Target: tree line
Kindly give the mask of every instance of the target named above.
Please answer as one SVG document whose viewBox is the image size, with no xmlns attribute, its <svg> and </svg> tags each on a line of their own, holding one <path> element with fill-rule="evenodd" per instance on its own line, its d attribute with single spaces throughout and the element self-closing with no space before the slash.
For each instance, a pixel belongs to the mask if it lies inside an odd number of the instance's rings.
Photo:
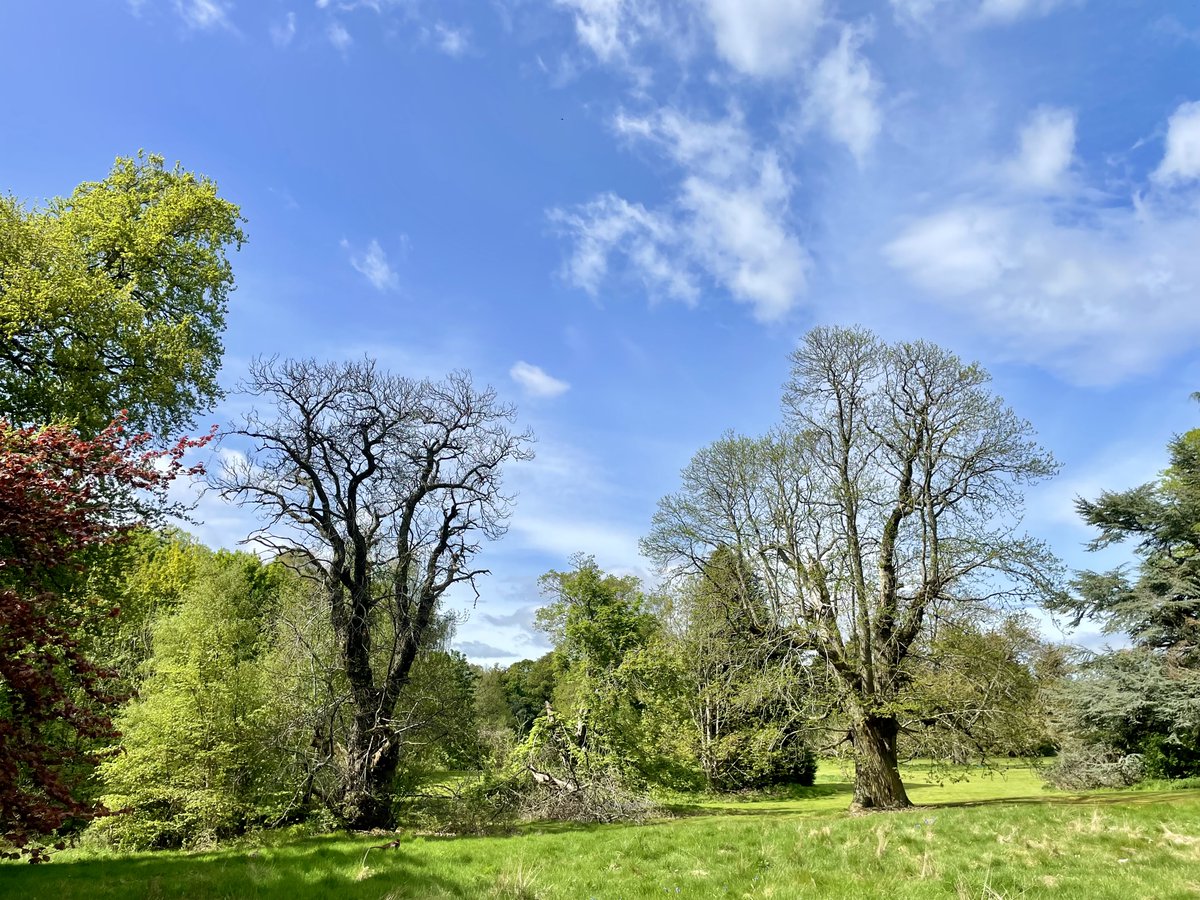
<svg viewBox="0 0 1200 900">
<path fill-rule="evenodd" d="M 457 830 L 525 818 L 638 819 L 666 792 L 766 790 L 813 783 L 818 759 L 839 758 L 852 770 L 854 807 L 881 810 L 909 805 L 899 763 L 913 757 L 979 765 L 1001 756 L 1044 758 L 1049 780 L 1082 788 L 1199 774 L 1200 429 L 1172 441 L 1170 467 L 1154 483 L 1077 502 L 1100 547 L 1131 540 L 1137 564 L 1109 572 L 1067 573 L 1048 546 L 1022 532 L 1023 491 L 1059 468 L 1027 423 L 994 392 L 984 369 L 926 341 L 888 343 L 864 328 L 813 328 L 793 351 L 778 424 L 762 437 L 727 434 L 697 452 L 651 520 L 641 549 L 661 570 L 656 585 L 602 570 L 583 547 L 568 569 L 545 574 L 537 625 L 554 648 L 540 659 L 483 669 L 451 649 L 455 623 L 447 592 L 487 589 L 477 557 L 486 542 L 502 539 L 516 499 L 504 486 L 505 470 L 533 455 L 533 435 L 516 426 L 516 410 L 461 370 L 436 381 L 388 373 L 371 360 L 256 359 L 238 388 L 248 412 L 222 432 L 223 462 L 202 474 L 184 458 L 217 436 L 186 434 L 220 398 L 221 334 L 233 281 L 230 254 L 245 241 L 240 213 L 209 180 L 147 155 L 117 161 L 108 177 L 40 207 L 0 197 L 0 704 L 0 853 L 39 860 L 57 843 L 80 836 L 122 847 L 193 846 L 262 826 L 381 828 L 423 818 Z M 209 550 L 185 533 L 168 489 L 174 477 L 203 476 L 212 490 L 258 515 L 252 553 Z M 1028 613 L 1039 608 L 1130 636 L 1129 649 L 1090 654 L 1045 640 Z"/>
</svg>

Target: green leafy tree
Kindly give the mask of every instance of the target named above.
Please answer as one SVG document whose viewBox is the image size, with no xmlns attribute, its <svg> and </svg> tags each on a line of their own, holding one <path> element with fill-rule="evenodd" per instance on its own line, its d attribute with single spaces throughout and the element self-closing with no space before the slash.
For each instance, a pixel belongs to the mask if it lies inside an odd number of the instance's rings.
<svg viewBox="0 0 1200 900">
<path fill-rule="evenodd" d="M 1046 756 L 1054 751 L 1056 739 L 1051 728 L 1053 693 L 1069 667 L 1065 648 L 1045 642 L 1030 619 L 1013 614 L 988 625 L 970 617 L 940 621 L 916 650 L 911 682 L 896 706 L 901 709 L 901 728 L 906 755 L 960 764 L 974 762 L 984 766 L 990 758 Z"/>
<path fill-rule="evenodd" d="M 119 410 L 127 410 L 130 425 L 166 435 L 183 429 L 222 395 L 217 381 L 223 350 L 221 339 L 233 277 L 227 253 L 244 242 L 238 207 L 218 196 L 216 183 L 178 167 L 167 168 L 162 157 L 140 154 L 135 158 L 118 158 L 104 181 L 82 183 L 69 197 L 54 199 L 43 208 L 27 208 L 12 197 L 0 197 L 0 415 L 19 423 L 69 422 L 86 434 L 97 434 Z"/>
<path fill-rule="evenodd" d="M 593 778 L 598 771 L 609 769 L 628 775 L 646 768 L 638 709 L 631 707 L 624 663 L 647 646 L 658 626 L 636 577 L 605 574 L 591 556 L 574 556 L 571 570 L 547 572 L 539 581 L 550 602 L 537 612 L 537 626 L 551 638 L 559 671 L 553 704 L 546 704 L 543 727 L 530 730 L 531 747 L 537 744 L 539 734 L 552 738 L 568 784 L 578 787 L 584 778 Z M 571 720 L 569 738 L 563 715 Z M 535 771 L 535 778 L 549 776 Z"/>
<path fill-rule="evenodd" d="M 1093 550 L 1130 541 L 1138 564 L 1105 572 L 1081 571 L 1073 582 L 1074 592 L 1053 607 L 1072 616 L 1075 626 L 1087 618 L 1101 623 L 1108 633 L 1127 633 L 1134 646 L 1089 657 L 1064 688 L 1066 730 L 1088 743 L 1107 745 L 1119 753 L 1144 753 L 1149 774 L 1170 777 L 1200 773 L 1200 428 L 1173 438 L 1169 445 L 1170 465 L 1157 480 L 1128 490 L 1102 493 L 1096 500 L 1078 499 L 1077 510 L 1087 523 L 1100 531 L 1088 546 Z"/>
<path fill-rule="evenodd" d="M 696 573 L 721 545 L 736 549 L 760 578 L 778 628 L 789 630 L 794 646 L 815 652 L 837 683 L 837 702 L 852 739 L 855 761 L 854 805 L 863 808 L 892 808 L 910 805 L 898 768 L 898 744 L 904 709 L 901 703 L 917 662 L 915 651 L 944 610 L 988 610 L 1003 602 L 1031 602 L 1056 593 L 1059 566 L 1044 546 L 1020 533 L 1021 487 L 1054 473 L 1056 463 L 1033 439 L 1032 428 L 989 390 L 987 373 L 926 342 L 887 344 L 861 329 L 819 328 L 810 332 L 792 356 L 792 375 L 783 393 L 784 424 L 762 439 L 727 436 L 699 452 L 683 472 L 682 490 L 661 500 L 643 551 L 671 570 Z"/>
<path fill-rule="evenodd" d="M 546 703 L 553 699 L 557 678 L 557 666 L 553 652 L 549 652 L 535 660 L 522 660 L 512 664 L 503 672 L 502 680 L 507 704 L 519 737 L 527 734 L 534 721 L 544 712 Z"/>
<path fill-rule="evenodd" d="M 146 528 L 133 531 L 120 543 L 91 548 L 83 560 L 80 575 L 68 591 L 89 614 L 82 619 L 82 635 L 96 661 L 113 671 L 123 693 L 136 693 L 153 650 L 153 629 L 157 619 L 177 607 L 185 594 L 210 565 L 213 552 L 188 533 L 173 528 L 155 529 Z"/>
<path fill-rule="evenodd" d="M 515 733 L 518 723 L 509 706 L 506 689 L 505 669 L 497 664 L 489 667 L 475 666 L 476 677 L 474 695 L 474 709 L 476 718 L 481 728 L 490 731 L 504 731 Z"/>
<path fill-rule="evenodd" d="M 692 750 L 710 787 L 722 789 L 761 787 L 784 782 L 811 784 L 815 775 L 815 757 L 808 746 L 810 723 L 824 714 L 828 703 L 828 678 L 815 656 L 795 648 L 787 631 L 776 628 L 762 585 L 749 566 L 730 548 L 720 547 L 680 593 L 674 615 L 679 624 L 675 647 L 686 687 L 678 701 L 686 708 L 694 739 Z"/>
<path fill-rule="evenodd" d="M 163 607 L 152 626 L 153 654 L 148 658 L 139 696 L 122 711 L 116 723 L 122 734 L 121 751 L 101 766 L 107 807 L 124 812 L 102 822 L 99 828 L 120 847 L 155 847 L 193 845 L 239 832 L 251 824 L 269 821 L 277 815 L 286 787 L 274 779 L 276 746 L 269 716 L 269 686 L 260 659 L 267 648 L 278 597 L 287 574 L 278 566 L 265 566 L 248 553 L 210 552 L 175 607 Z"/>
</svg>

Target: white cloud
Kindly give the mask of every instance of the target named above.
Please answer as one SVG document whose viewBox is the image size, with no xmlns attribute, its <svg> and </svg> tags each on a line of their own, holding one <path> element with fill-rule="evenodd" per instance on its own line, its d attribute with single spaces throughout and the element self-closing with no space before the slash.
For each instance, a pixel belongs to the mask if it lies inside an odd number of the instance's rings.
<svg viewBox="0 0 1200 900">
<path fill-rule="evenodd" d="M 945 4 L 955 2 L 955 0 L 890 0 L 894 13 L 899 20 L 917 23 L 923 23 Z"/>
<path fill-rule="evenodd" d="M 806 56 L 814 36 L 824 17 L 824 0 L 705 0 L 705 9 L 710 22 L 718 51 L 726 62 L 741 73 L 757 77 L 774 77 L 790 74 Z"/>
<path fill-rule="evenodd" d="M 646 498 L 631 489 L 629 473 L 611 471 L 587 450 L 555 440 L 552 425 L 539 430 L 536 458 L 512 466 L 506 473 L 506 484 L 520 495 L 502 552 L 535 550 L 553 555 L 563 563 L 576 552 L 594 553 L 601 567 L 628 571 L 645 570 L 646 562 L 639 553 L 638 539 L 649 510 L 640 509 Z"/>
<path fill-rule="evenodd" d="M 877 103 L 880 86 L 861 50 L 863 34 L 850 27 L 844 27 L 837 45 L 818 63 L 811 76 L 807 116 L 821 123 L 833 139 L 845 145 L 861 164 L 881 130 L 881 115 Z"/>
<path fill-rule="evenodd" d="M 231 28 L 228 16 L 228 6 L 220 0 L 176 0 L 175 6 L 179 14 L 189 27 L 203 30 L 215 28 Z"/>
<path fill-rule="evenodd" d="M 1065 109 L 1044 107 L 1036 111 L 1020 131 L 1020 147 L 1015 157 L 1009 161 L 1006 167 L 1009 177 L 1016 185 L 1041 191 L 1052 192 L 1064 187 L 1073 161 L 1076 136 L 1076 119 L 1074 113 Z"/>
<path fill-rule="evenodd" d="M 510 533 L 517 544 L 567 559 L 577 553 L 583 552 L 594 555 L 601 566 L 609 569 L 620 567 L 629 570 L 638 570 L 646 565 L 638 548 L 639 535 L 621 523 L 604 520 L 594 515 L 582 515 L 575 517 L 558 512 L 541 515 L 530 513 L 518 508 L 511 522 Z"/>
<path fill-rule="evenodd" d="M 666 23 L 666 18 L 657 0 L 554 0 L 555 5 L 572 12 L 577 39 L 602 63 L 629 66 L 631 50 L 648 38 L 665 38 L 671 30 Z M 635 70 L 635 74 L 645 74 Z"/>
<path fill-rule="evenodd" d="M 682 179 L 672 203 L 662 210 L 651 210 L 612 194 L 604 194 L 571 211 L 553 210 L 550 216 L 575 240 L 574 252 L 566 266 L 567 279 L 591 293 L 597 293 L 614 254 L 621 254 L 653 295 L 659 293 L 691 303 L 697 299 L 701 278 L 712 279 L 737 301 L 751 305 L 759 321 L 778 320 L 792 308 L 805 288 L 809 257 L 787 224 L 793 184 L 774 148 L 756 148 L 739 116 L 713 122 L 692 120 L 668 109 L 647 118 L 618 116 L 615 124 L 619 134 L 656 145 L 681 169 Z"/>
<path fill-rule="evenodd" d="M 1164 183 L 1183 182 L 1200 178 L 1200 101 L 1181 104 L 1169 118 L 1164 158 L 1153 174 L 1154 179 Z"/>
<path fill-rule="evenodd" d="M 624 21 L 626 9 L 626 0 L 556 0 L 557 5 L 571 9 L 574 13 L 574 21 L 578 39 L 602 61 L 609 62 L 625 53 Z"/>
<path fill-rule="evenodd" d="M 520 385 L 531 396 L 548 398 L 559 396 L 571 388 L 569 383 L 551 376 L 538 366 L 522 361 L 517 361 L 510 370 L 510 377 Z"/>
<path fill-rule="evenodd" d="M 350 252 L 350 262 L 354 269 L 364 275 L 373 286 L 379 291 L 396 290 L 399 286 L 399 277 L 390 264 L 386 253 L 376 239 L 371 239 L 364 253 L 359 254 L 352 251 L 349 242 L 344 239 L 341 243 L 342 247 Z"/>
<path fill-rule="evenodd" d="M 353 38 L 347 29 L 339 22 L 334 21 L 328 27 L 327 32 L 327 36 L 331 44 L 340 52 L 344 53 L 348 51 L 353 42 Z"/>
<path fill-rule="evenodd" d="M 470 45 L 469 39 L 466 31 L 448 26 L 442 23 L 437 23 L 434 27 L 434 33 L 437 47 L 444 53 L 455 58 L 463 56 L 468 50 Z"/>
<path fill-rule="evenodd" d="M 270 34 L 272 41 L 276 46 L 281 48 L 286 47 L 292 42 L 296 33 L 296 17 L 294 12 L 288 12 L 284 19 L 270 27 Z"/>
<path fill-rule="evenodd" d="M 1045 15 L 1074 0 L 983 0 L 979 5 L 978 14 L 981 20 L 1002 23 L 1010 23 L 1026 17 Z"/>
<path fill-rule="evenodd" d="M 938 294 L 961 294 L 984 290 L 995 285 L 1008 266 L 1014 250 L 1008 244 L 1011 230 L 1003 212 L 990 208 L 957 207 L 918 219 L 885 248 L 885 254 L 892 265 L 907 272 L 919 286 Z"/>
<path fill-rule="evenodd" d="M 1157 209 L 1142 201 L 1123 208 L 1097 204 L 1079 209 L 1073 217 L 1062 217 L 1051 203 L 956 204 L 913 220 L 884 250 L 886 260 L 925 292 L 927 299 L 973 321 L 976 329 L 1000 342 L 1013 356 L 1043 365 L 1084 383 L 1109 383 L 1156 366 L 1171 353 L 1192 345 L 1200 335 L 1200 306 L 1194 299 L 1200 288 L 1200 215 L 1194 210 Z"/>
<path fill-rule="evenodd" d="M 1048 15 L 1058 8 L 1070 4 L 1080 5 L 1084 0 L 969 0 L 889 0 L 896 18 L 903 22 L 928 26 L 935 18 L 948 16 L 965 18 L 966 23 L 983 26 L 1010 24 L 1025 18 Z"/>
<path fill-rule="evenodd" d="M 649 292 L 694 304 L 699 292 L 688 266 L 672 257 L 671 248 L 682 240 L 679 230 L 668 217 L 648 210 L 640 204 L 631 203 L 612 193 L 606 193 L 570 211 L 551 210 L 551 219 L 575 240 L 574 251 L 566 263 L 564 273 L 568 281 L 592 295 L 596 296 L 609 273 L 609 260 L 614 253 L 622 253 L 628 258 Z"/>
</svg>

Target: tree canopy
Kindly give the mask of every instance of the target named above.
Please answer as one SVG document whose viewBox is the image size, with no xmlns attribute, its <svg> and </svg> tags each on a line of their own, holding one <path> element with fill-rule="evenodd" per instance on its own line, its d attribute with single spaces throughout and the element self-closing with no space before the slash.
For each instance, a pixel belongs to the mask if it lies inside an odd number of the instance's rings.
<svg viewBox="0 0 1200 900">
<path fill-rule="evenodd" d="M 28 208 L 13 197 L 0 197 L 0 361 L 0 414 L 20 424 L 69 422 L 86 434 L 97 434 L 120 410 L 126 410 L 130 426 L 166 435 L 185 429 L 222 395 L 217 378 L 223 355 L 222 335 L 233 278 L 228 252 L 244 242 L 238 206 L 218 196 L 216 183 L 176 166 L 168 169 L 161 156 L 141 154 L 117 159 L 105 180 L 80 184 L 68 198 L 56 198 L 43 207 Z"/>
<path fill-rule="evenodd" d="M 792 357 L 792 375 L 783 392 L 784 424 L 762 439 L 727 436 L 700 451 L 683 471 L 681 491 L 662 499 L 643 547 L 647 554 L 676 571 L 699 573 L 716 549 L 727 546 L 746 559 L 765 590 L 777 625 L 789 631 L 796 650 L 816 652 L 834 675 L 856 755 L 855 804 L 864 808 L 909 805 L 897 768 L 898 710 L 912 677 L 912 656 L 933 620 L 945 608 L 986 610 L 1005 600 L 1028 602 L 1056 592 L 1058 565 L 1044 546 L 1018 532 L 1021 486 L 1053 474 L 1057 465 L 1033 439 L 1031 427 L 989 390 L 984 370 L 926 342 L 887 344 L 862 329 L 820 328 L 810 331 Z"/>
<path fill-rule="evenodd" d="M 1200 428 L 1176 436 L 1168 445 L 1170 464 L 1158 480 L 1122 491 L 1104 491 L 1095 499 L 1078 498 L 1076 508 L 1085 521 L 1100 532 L 1088 545 L 1093 550 L 1128 541 L 1138 562 L 1105 572 L 1086 570 L 1075 575 L 1072 593 L 1057 599 L 1052 608 L 1070 615 L 1077 626 L 1084 618 L 1099 622 L 1108 633 L 1128 633 L 1134 646 L 1088 657 L 1065 689 L 1069 732 L 1088 743 L 1110 748 L 1117 754 L 1141 754 L 1152 775 L 1175 776 L 1200 773 Z"/>
</svg>

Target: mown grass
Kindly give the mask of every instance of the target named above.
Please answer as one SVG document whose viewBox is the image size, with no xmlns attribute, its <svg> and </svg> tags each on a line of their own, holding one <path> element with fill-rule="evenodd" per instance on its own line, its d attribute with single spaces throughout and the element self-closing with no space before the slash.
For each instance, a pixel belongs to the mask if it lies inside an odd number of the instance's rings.
<svg viewBox="0 0 1200 900">
<path fill-rule="evenodd" d="M 848 816 L 849 785 L 837 768 L 825 767 L 816 786 L 769 800 L 704 799 L 688 804 L 686 817 L 642 826 L 544 826 L 505 837 L 447 838 L 408 835 L 396 849 L 370 850 L 388 838 L 338 835 L 306 839 L 266 833 L 211 852 L 110 855 L 65 851 L 47 866 L 0 866 L 0 896 L 28 898 L 325 898 L 607 898 L 673 897 L 986 898 L 1179 898 L 1200 896 L 1200 790 L 1138 791 L 1067 795 L 1044 791 L 1031 771 L 1017 767 L 951 781 L 926 767 L 910 767 L 906 773 L 916 809 L 897 813 Z"/>
</svg>

